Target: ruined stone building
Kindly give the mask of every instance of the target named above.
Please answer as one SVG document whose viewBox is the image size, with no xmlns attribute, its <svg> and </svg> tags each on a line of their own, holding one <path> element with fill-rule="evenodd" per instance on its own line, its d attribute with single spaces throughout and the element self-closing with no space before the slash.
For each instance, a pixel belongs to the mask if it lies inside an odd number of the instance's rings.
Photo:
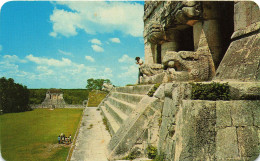
<svg viewBox="0 0 260 161">
<path fill-rule="evenodd" d="M 157 2 L 151 1 L 145 3 L 144 24 L 145 62 L 148 64 L 144 66 L 142 71 L 145 75 L 142 80 L 143 83 L 150 83 L 193 80 L 198 81 L 205 81 L 212 80 L 213 77 L 223 79 L 238 79 L 243 81 L 246 79 L 251 81 L 260 79 L 258 67 L 259 63 L 257 49 L 258 45 L 256 40 L 258 39 L 257 34 L 259 31 L 259 9 L 257 5 L 252 2 L 199 2 L 192 1 L 180 2 L 171 2 L 173 1 L 163 2 L 159 1 Z M 244 46 L 246 42 L 250 42 L 251 46 Z M 243 57 L 244 52 L 248 52 L 247 57 Z M 228 70 L 231 72 L 220 72 L 224 70 Z M 250 72 L 244 70 L 254 70 Z M 255 72 L 254 76 L 250 73 Z M 217 74 L 214 72 L 218 69 Z M 252 48 L 249 52 L 248 48 Z M 252 41 L 256 43 L 251 44 Z"/>
<path fill-rule="evenodd" d="M 43 102 L 42 103 L 42 108 L 64 108 L 66 103 L 65 102 L 63 98 L 63 93 L 61 89 L 52 89 L 54 88 L 50 89 L 46 92 L 46 96 Z"/>
<path fill-rule="evenodd" d="M 140 157 L 147 156 L 147 148 L 151 145 L 157 148 L 158 156 L 167 161 L 177 161 L 206 160 L 214 161 L 239 160 L 251 161 L 256 159 L 260 153 L 260 50 L 260 15 L 259 6 L 253 2 L 207 1 L 198 2 L 194 1 L 146 1 L 144 8 L 144 29 L 145 63 L 140 69 L 144 76 L 140 78 L 144 85 L 120 87 L 113 88 L 109 95 L 99 106 L 104 117 L 107 121 L 110 133 L 112 137 L 107 148 L 110 160 L 120 159 L 134 152 L 139 152 Z M 200 83 L 202 87 L 214 82 L 228 86 L 229 98 L 212 100 L 208 99 L 193 99 L 193 84 Z M 161 83 L 157 89 L 154 83 Z"/>
</svg>

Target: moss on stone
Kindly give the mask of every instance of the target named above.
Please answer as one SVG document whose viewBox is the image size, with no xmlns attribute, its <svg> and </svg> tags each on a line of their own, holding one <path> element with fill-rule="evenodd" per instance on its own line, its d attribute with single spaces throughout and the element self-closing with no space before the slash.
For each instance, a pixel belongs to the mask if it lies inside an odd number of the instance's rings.
<svg viewBox="0 0 260 161">
<path fill-rule="evenodd" d="M 157 84 L 156 83 L 150 91 L 149 91 L 147 95 L 151 97 L 153 97 L 153 96 L 155 92 L 159 87 L 159 86 L 162 84 L 158 83 Z"/>
<path fill-rule="evenodd" d="M 214 82 L 212 83 L 207 84 L 197 83 L 191 83 L 192 87 L 192 96 L 191 98 L 195 100 L 230 100 L 230 89 L 228 83 L 224 83 L 222 84 Z"/>
</svg>

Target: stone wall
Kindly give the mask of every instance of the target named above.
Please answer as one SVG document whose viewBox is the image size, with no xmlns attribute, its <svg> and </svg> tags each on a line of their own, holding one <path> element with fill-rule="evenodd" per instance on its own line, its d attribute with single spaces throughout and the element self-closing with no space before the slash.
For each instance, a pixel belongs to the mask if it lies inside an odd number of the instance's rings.
<svg viewBox="0 0 260 161">
<path fill-rule="evenodd" d="M 191 83 L 185 82 L 174 82 L 170 83 L 161 84 L 152 97 L 145 96 L 136 104 L 136 108 L 130 113 L 126 119 L 113 134 L 108 146 L 109 160 L 121 159 L 136 150 L 140 152 L 139 157 L 147 156 L 146 148 L 150 145 L 157 147 L 158 155 L 163 156 L 165 161 L 173 161 L 208 160 L 212 161 L 235 160 L 243 160 L 247 161 L 254 160 L 260 153 L 260 140 L 259 136 L 260 132 L 260 83 L 234 82 L 229 82 L 230 96 L 230 101 L 219 100 L 215 101 L 209 100 L 192 100 L 192 87 Z M 136 88 L 124 87 L 117 87 L 116 90 L 111 92 L 110 96 L 117 94 L 116 91 L 125 92 L 132 92 L 128 94 L 124 94 L 125 98 L 129 99 L 138 93 L 138 89 L 143 89 L 143 86 L 136 86 Z M 125 108 L 120 104 L 114 104 L 114 108 Z M 105 106 L 101 105 L 101 109 L 104 110 Z M 206 84 L 213 82 L 200 82 Z M 115 115 L 118 110 L 114 110 Z M 117 115 L 122 114 L 118 111 Z M 219 84 L 227 82 L 219 82 Z M 108 117 L 108 114 L 103 115 Z"/>
<path fill-rule="evenodd" d="M 258 136 L 260 129 L 259 123 L 260 113 L 260 100 L 241 100 L 241 99 L 245 98 L 238 95 L 232 97 L 240 100 L 222 101 L 198 100 L 191 100 L 191 86 L 187 83 L 168 83 L 163 85 L 162 84 L 165 98 L 162 113 L 162 122 L 159 133 L 158 153 L 165 156 L 165 160 L 169 161 L 180 160 L 184 161 L 197 160 L 255 160 L 259 154 L 260 141 Z M 231 90 L 235 88 L 241 91 L 241 86 L 231 86 Z M 255 84 L 255 88 L 259 88 L 259 84 Z"/>
</svg>

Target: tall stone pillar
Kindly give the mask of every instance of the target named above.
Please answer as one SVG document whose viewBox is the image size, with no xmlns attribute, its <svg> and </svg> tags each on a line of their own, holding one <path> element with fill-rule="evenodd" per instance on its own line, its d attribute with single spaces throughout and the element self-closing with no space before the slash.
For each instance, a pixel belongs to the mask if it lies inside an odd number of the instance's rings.
<svg viewBox="0 0 260 161">
<path fill-rule="evenodd" d="M 146 40 L 145 39 L 144 49 L 145 55 L 144 53 L 145 57 L 145 62 L 143 63 L 148 64 L 152 64 L 154 63 L 154 59 L 153 56 L 154 58 L 155 49 L 155 45 L 151 43 Z"/>
<path fill-rule="evenodd" d="M 221 60 L 221 57 L 223 50 L 222 38 L 223 39 L 221 32 L 220 25 L 220 17 L 218 16 L 222 15 L 218 12 L 220 12 L 220 7 L 218 2 L 203 2 L 203 16 L 204 20 L 202 26 L 203 29 L 205 33 L 209 46 L 215 66 L 216 67 L 218 66 Z"/>
<path fill-rule="evenodd" d="M 170 31 L 166 32 L 165 37 L 165 41 L 162 42 L 161 47 L 161 60 L 163 60 L 163 58 L 165 55 L 167 51 L 178 51 L 180 46 L 179 44 L 180 38 L 179 39 L 180 35 L 180 32 L 177 30 L 168 30 Z"/>
</svg>

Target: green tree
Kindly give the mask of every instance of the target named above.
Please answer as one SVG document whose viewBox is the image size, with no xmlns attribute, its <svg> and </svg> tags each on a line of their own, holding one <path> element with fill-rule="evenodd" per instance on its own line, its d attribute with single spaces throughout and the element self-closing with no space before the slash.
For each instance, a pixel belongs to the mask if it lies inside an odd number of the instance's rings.
<svg viewBox="0 0 260 161">
<path fill-rule="evenodd" d="M 26 86 L 24 86 L 20 84 L 15 83 L 13 79 L 11 78 L 7 79 L 3 77 L 0 80 L 0 110 L 5 113 L 16 112 L 20 112 L 30 110 L 29 103 L 29 91 Z"/>
<path fill-rule="evenodd" d="M 87 84 L 86 88 L 89 90 L 100 90 L 102 89 L 102 85 L 105 83 L 110 83 L 112 82 L 108 79 L 94 79 L 92 78 L 87 80 Z"/>
</svg>

